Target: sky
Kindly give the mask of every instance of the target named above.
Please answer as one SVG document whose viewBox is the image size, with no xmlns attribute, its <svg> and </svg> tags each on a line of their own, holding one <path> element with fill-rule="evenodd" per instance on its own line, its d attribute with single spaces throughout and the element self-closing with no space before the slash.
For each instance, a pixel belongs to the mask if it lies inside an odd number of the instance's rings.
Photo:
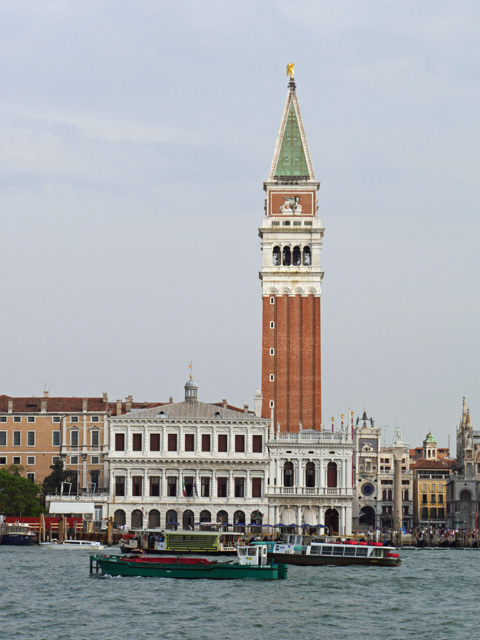
<svg viewBox="0 0 480 640">
<path fill-rule="evenodd" d="M 408 444 L 419 446 L 429 431 L 455 454 L 455 433 L 465 395 L 475 428 L 480 422 L 478 367 L 480 345 L 479 222 L 480 3 L 473 1 L 282 1 L 42 0 L 4 0 L 0 6 L 0 262 L 3 306 L 0 393 L 15 396 L 100 396 L 106 391 L 112 401 L 132 394 L 135 401 L 182 400 L 191 362 L 201 401 L 251 405 L 260 382 L 261 346 L 260 226 L 264 213 L 263 182 L 267 179 L 287 92 L 286 64 L 294 61 L 298 97 L 316 178 L 320 181 L 319 214 L 324 224 L 322 306 L 322 392 L 324 425 L 350 411 L 374 417 L 388 445 L 397 426 Z"/>
</svg>

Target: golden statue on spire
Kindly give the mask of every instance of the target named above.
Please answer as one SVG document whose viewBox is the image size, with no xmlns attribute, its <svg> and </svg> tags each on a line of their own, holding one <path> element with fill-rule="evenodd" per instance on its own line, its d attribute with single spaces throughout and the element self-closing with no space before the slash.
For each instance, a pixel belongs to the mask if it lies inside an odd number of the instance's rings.
<svg viewBox="0 0 480 640">
<path fill-rule="evenodd" d="M 295 63 L 288 63 L 287 66 L 287 76 L 291 78 L 293 81 L 294 77 L 294 71 Z"/>
</svg>

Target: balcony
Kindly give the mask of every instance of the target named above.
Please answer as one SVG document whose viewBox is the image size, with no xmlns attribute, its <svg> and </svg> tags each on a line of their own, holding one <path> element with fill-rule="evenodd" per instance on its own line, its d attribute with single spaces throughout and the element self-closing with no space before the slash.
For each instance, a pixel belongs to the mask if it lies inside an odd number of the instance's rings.
<svg viewBox="0 0 480 640">
<path fill-rule="evenodd" d="M 316 442 L 319 443 L 326 442 L 351 443 L 349 432 L 337 431 L 333 433 L 326 430 L 322 431 L 306 430 L 294 433 L 279 433 L 276 439 L 270 441 L 270 444 L 278 443 L 284 441 L 302 441 L 310 443 Z"/>
<path fill-rule="evenodd" d="M 267 491 L 267 496 L 286 496 L 290 495 L 301 496 L 312 496 L 325 497 L 332 496 L 353 497 L 353 488 L 335 487 L 337 488 L 323 487 L 316 487 L 312 488 L 302 487 L 270 487 Z"/>
</svg>

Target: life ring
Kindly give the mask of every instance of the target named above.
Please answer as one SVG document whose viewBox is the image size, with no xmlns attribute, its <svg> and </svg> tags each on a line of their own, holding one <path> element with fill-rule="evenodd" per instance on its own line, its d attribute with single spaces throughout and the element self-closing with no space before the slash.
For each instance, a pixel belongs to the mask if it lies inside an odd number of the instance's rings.
<svg viewBox="0 0 480 640">
<path fill-rule="evenodd" d="M 79 501 L 80 499 L 81 498 L 77 495 L 75 498 L 76 501 Z"/>
</svg>

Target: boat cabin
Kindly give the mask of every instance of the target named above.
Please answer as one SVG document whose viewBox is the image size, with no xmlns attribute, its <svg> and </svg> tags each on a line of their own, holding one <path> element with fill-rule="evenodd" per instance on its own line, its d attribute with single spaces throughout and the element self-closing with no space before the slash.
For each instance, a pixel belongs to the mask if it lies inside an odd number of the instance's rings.
<svg viewBox="0 0 480 640">
<path fill-rule="evenodd" d="M 267 557 L 268 552 L 266 546 L 254 545 L 248 546 L 239 546 L 237 551 L 238 555 L 239 564 L 243 565 L 247 565 L 264 566 L 268 564 Z"/>
<path fill-rule="evenodd" d="M 166 531 L 155 529 L 145 529 L 143 530 L 132 530 L 128 533 L 123 535 L 120 541 L 121 548 L 127 551 L 138 549 L 163 552 L 168 551 L 180 553 L 236 553 L 237 546 L 241 540 L 241 534 L 232 532 L 206 531 Z"/>
<path fill-rule="evenodd" d="M 381 543 L 361 544 L 349 544 L 347 543 L 339 544 L 319 543 L 313 542 L 306 548 L 306 555 L 317 556 L 354 557 L 373 558 L 394 557 L 392 554 L 396 551 L 393 547 L 384 547 Z M 398 558 L 398 553 L 394 555 Z"/>
</svg>

